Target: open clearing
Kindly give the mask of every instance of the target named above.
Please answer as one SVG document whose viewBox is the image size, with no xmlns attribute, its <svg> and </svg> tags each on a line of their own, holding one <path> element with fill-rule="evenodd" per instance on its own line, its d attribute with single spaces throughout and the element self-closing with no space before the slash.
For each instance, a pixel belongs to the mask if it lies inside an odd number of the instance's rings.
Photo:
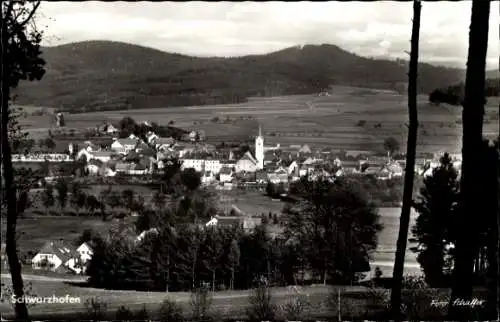
<svg viewBox="0 0 500 322">
<path fill-rule="evenodd" d="M 261 124 L 267 145 L 273 145 L 279 143 L 283 146 L 294 144 L 310 144 L 316 147 L 325 147 L 348 150 L 381 150 L 383 140 L 391 135 L 400 141 L 402 149 L 405 149 L 407 130 L 407 96 L 391 92 L 371 91 L 345 87 L 334 87 L 331 96 L 319 97 L 315 95 L 299 95 L 276 97 L 250 98 L 247 103 L 209 106 L 174 107 L 150 109 L 111 111 L 78 114 L 69 114 L 65 116 L 67 128 L 79 128 L 94 127 L 104 121 L 116 122 L 127 115 L 139 122 L 148 120 L 163 124 L 173 121 L 181 128 L 204 130 L 208 141 L 212 143 L 249 139 L 257 134 L 259 124 Z M 422 152 L 435 152 L 445 150 L 452 152 L 460 152 L 461 123 L 461 108 L 446 105 L 434 106 L 427 103 L 428 95 L 419 95 L 419 117 L 420 125 L 418 150 Z M 498 121 L 493 119 L 497 113 L 499 98 L 490 96 L 486 109 L 484 132 L 489 135 L 498 134 Z M 30 116 L 21 122 L 30 130 L 51 128 L 52 117 L 48 116 Z M 211 121 L 215 117 L 221 119 L 218 123 Z M 365 121 L 364 126 L 358 126 L 358 121 Z"/>
</svg>

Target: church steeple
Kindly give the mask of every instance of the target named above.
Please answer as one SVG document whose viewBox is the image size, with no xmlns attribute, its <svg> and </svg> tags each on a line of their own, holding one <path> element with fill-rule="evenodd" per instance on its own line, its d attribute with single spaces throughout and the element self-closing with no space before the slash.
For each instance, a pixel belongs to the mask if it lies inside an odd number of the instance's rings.
<svg viewBox="0 0 500 322">
<path fill-rule="evenodd" d="M 264 140 L 262 136 L 261 127 L 259 123 L 259 134 L 255 139 L 255 157 L 258 163 L 258 169 L 263 169 L 264 163 Z"/>
</svg>

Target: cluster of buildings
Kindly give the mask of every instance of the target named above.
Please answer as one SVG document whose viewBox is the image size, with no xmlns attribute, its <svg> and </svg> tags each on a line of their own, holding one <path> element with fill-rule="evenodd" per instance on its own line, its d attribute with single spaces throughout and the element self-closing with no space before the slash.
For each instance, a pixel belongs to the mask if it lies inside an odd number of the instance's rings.
<svg viewBox="0 0 500 322">
<path fill-rule="evenodd" d="M 301 177 L 306 176 L 313 180 L 320 177 L 336 177 L 344 175 L 371 175 L 383 180 L 403 176 L 405 160 L 396 160 L 383 156 L 376 156 L 368 151 L 350 151 L 344 152 L 341 160 L 334 151 L 325 149 L 313 152 L 308 145 L 292 145 L 288 147 L 272 146 L 264 146 L 264 137 L 259 126 L 259 134 L 255 137 L 254 148 L 243 153 L 227 148 L 218 148 L 209 144 L 190 141 L 178 141 L 170 137 L 161 137 L 149 131 L 144 139 L 131 134 L 128 138 L 116 138 L 107 146 L 98 146 L 87 140 L 79 146 L 70 143 L 66 154 L 48 154 L 32 156 L 17 155 L 13 156 L 13 162 L 37 161 L 43 160 L 66 162 L 76 160 L 84 160 L 86 174 L 111 177 L 118 174 L 137 175 L 145 175 L 163 171 L 168 160 L 175 158 L 181 160 L 183 169 L 192 168 L 201 173 L 202 184 L 219 184 L 227 186 L 235 182 L 272 183 L 286 183 L 297 180 Z M 421 175 L 429 175 L 440 162 L 434 160 L 420 159 L 416 160 L 416 172 Z M 110 125 L 103 130 L 107 133 L 116 133 L 116 128 Z M 461 164 L 458 156 L 452 156 L 458 170 Z"/>
</svg>

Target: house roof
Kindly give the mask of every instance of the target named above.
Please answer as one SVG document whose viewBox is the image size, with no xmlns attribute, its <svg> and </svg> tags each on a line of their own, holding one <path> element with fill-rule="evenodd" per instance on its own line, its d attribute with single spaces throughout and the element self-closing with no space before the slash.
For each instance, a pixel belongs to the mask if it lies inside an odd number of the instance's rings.
<svg viewBox="0 0 500 322">
<path fill-rule="evenodd" d="M 253 157 L 250 151 L 247 151 L 242 157 L 239 161 L 243 161 L 247 160 L 253 162 L 251 163 L 257 164 L 257 160 Z"/>
<path fill-rule="evenodd" d="M 118 139 L 114 142 L 117 142 L 122 145 L 135 145 L 139 142 L 138 141 L 137 139 L 124 138 L 122 139 Z"/>
<path fill-rule="evenodd" d="M 116 154 L 115 152 L 111 151 L 94 151 L 90 153 L 96 157 L 111 157 L 111 156 Z"/>
<path fill-rule="evenodd" d="M 120 162 L 115 165 L 115 170 L 118 171 L 127 171 L 131 166 L 131 164 L 122 162 Z"/>
<path fill-rule="evenodd" d="M 242 217 L 234 216 L 217 216 L 216 219 L 217 219 L 217 223 L 223 225 L 231 225 L 238 224 L 242 223 Z"/>
<path fill-rule="evenodd" d="M 294 162 L 296 162 L 292 159 L 285 159 L 287 160 L 283 160 L 281 164 L 286 167 L 288 167 Z"/>
<path fill-rule="evenodd" d="M 99 167 L 104 163 L 100 160 L 96 159 L 92 159 L 88 161 L 87 164 L 90 165 L 94 165 Z"/>
<path fill-rule="evenodd" d="M 175 142 L 175 140 L 171 137 L 159 137 L 154 140 L 156 144 L 171 144 Z"/>
<path fill-rule="evenodd" d="M 44 245 L 38 253 L 39 254 L 51 254 L 55 255 L 60 258 L 63 262 L 64 263 L 65 262 L 76 255 L 76 251 L 71 245 L 67 244 L 62 241 L 49 241 Z"/>
</svg>

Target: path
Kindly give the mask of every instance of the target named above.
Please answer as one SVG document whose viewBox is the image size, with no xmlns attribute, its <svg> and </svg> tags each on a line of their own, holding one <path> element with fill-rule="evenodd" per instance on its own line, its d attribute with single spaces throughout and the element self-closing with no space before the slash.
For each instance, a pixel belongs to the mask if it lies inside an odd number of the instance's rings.
<svg viewBox="0 0 500 322">
<path fill-rule="evenodd" d="M 29 274 L 23 274 L 23 280 L 41 281 L 54 282 L 84 282 L 88 279 L 87 278 L 86 276 L 80 277 L 81 276 L 69 277 L 55 277 L 39 275 Z M 10 274 L 6 273 L 2 273 L 0 277 L 2 278 L 0 279 L 9 279 L 10 281 L 11 277 Z"/>
</svg>

